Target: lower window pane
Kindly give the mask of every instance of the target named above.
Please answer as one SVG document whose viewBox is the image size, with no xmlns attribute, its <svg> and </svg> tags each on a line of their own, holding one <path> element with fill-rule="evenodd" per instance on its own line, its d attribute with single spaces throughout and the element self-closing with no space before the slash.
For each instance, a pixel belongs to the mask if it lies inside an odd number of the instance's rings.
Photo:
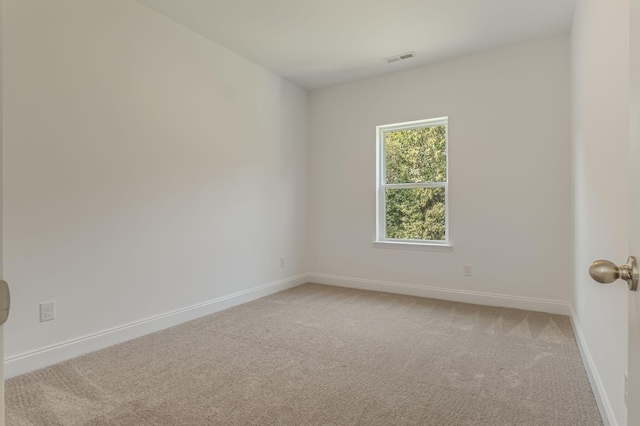
<svg viewBox="0 0 640 426">
<path fill-rule="evenodd" d="M 432 188 L 386 189 L 386 238 L 409 240 L 427 240 L 438 241 L 445 240 L 445 187 Z"/>
</svg>

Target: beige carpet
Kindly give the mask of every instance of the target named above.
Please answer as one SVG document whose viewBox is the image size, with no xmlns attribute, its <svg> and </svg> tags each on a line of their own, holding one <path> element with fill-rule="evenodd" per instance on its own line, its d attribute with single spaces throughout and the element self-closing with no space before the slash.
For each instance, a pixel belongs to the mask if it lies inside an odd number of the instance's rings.
<svg viewBox="0 0 640 426">
<path fill-rule="evenodd" d="M 602 425 L 582 363 L 568 317 L 309 284 L 7 381 L 6 386 L 7 421 L 9 426 L 38 425 L 407 425 Z"/>
</svg>

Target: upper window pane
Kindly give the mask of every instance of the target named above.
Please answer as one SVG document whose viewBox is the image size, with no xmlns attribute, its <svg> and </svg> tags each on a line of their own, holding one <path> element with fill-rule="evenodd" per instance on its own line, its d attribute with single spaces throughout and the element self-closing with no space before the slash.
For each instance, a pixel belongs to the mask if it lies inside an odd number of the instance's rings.
<svg viewBox="0 0 640 426">
<path fill-rule="evenodd" d="M 447 182 L 447 161 L 446 157 L 447 149 L 446 125 L 394 131 L 384 132 L 386 178 L 385 183 L 390 184 L 436 182 Z"/>
</svg>

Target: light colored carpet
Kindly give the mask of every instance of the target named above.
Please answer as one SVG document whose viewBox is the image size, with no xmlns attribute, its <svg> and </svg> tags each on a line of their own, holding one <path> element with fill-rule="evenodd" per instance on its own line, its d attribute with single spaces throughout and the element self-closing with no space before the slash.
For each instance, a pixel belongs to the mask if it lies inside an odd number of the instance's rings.
<svg viewBox="0 0 640 426">
<path fill-rule="evenodd" d="M 54 425 L 389 425 L 602 425 L 568 317 L 531 312 L 308 284 L 26 375 L 6 381 L 7 424 L 11 426 Z"/>
</svg>

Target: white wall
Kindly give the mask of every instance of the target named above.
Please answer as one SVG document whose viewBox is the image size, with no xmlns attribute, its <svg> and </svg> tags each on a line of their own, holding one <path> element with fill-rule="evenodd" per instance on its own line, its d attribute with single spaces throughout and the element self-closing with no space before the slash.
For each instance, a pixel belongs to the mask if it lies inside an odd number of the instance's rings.
<svg viewBox="0 0 640 426">
<path fill-rule="evenodd" d="M 582 330 L 586 347 L 592 358 L 595 379 L 602 387 L 604 408 L 613 424 L 626 425 L 626 408 L 624 402 L 624 378 L 627 362 L 627 288 L 623 281 L 609 286 L 598 285 L 588 275 L 589 264 L 596 259 L 608 259 L 620 264 L 624 263 L 628 255 L 629 202 L 629 170 L 626 158 L 629 151 L 629 76 L 628 72 L 629 26 L 629 0 L 608 1 L 580 0 L 575 13 L 572 34 L 573 176 L 574 184 L 575 234 L 574 244 L 575 273 L 574 305 L 579 326 Z"/>
<path fill-rule="evenodd" d="M 88 1 L 82 0 L 8 0 L 6 4 L 5 97 L 5 277 L 13 286 L 12 316 L 6 327 L 6 353 L 9 358 L 287 278 L 306 272 L 306 95 L 305 91 L 131 0 Z M 39 323 L 38 303 L 54 299 L 58 316 L 53 322 Z M 279 268 L 280 256 L 286 257 L 286 268 Z"/>
<path fill-rule="evenodd" d="M 318 274 L 318 281 L 362 283 L 361 287 L 371 286 L 373 280 L 413 285 L 410 290 L 419 293 L 420 286 L 433 286 L 459 292 L 439 295 L 457 297 L 464 291 L 500 294 L 497 298 L 472 300 L 522 307 L 517 298 L 557 300 L 568 303 L 571 293 L 571 234 L 569 38 L 563 35 L 448 61 L 433 65 L 310 92 L 309 262 L 311 271 Z M 372 248 L 375 232 L 375 126 L 442 116 L 449 116 L 450 190 L 450 232 L 454 247 L 451 253 Z M 473 277 L 462 277 L 463 264 L 473 265 Z M 544 304 L 525 305 L 535 309 L 545 309 Z M 375 285 L 376 290 L 393 288 Z"/>
</svg>

